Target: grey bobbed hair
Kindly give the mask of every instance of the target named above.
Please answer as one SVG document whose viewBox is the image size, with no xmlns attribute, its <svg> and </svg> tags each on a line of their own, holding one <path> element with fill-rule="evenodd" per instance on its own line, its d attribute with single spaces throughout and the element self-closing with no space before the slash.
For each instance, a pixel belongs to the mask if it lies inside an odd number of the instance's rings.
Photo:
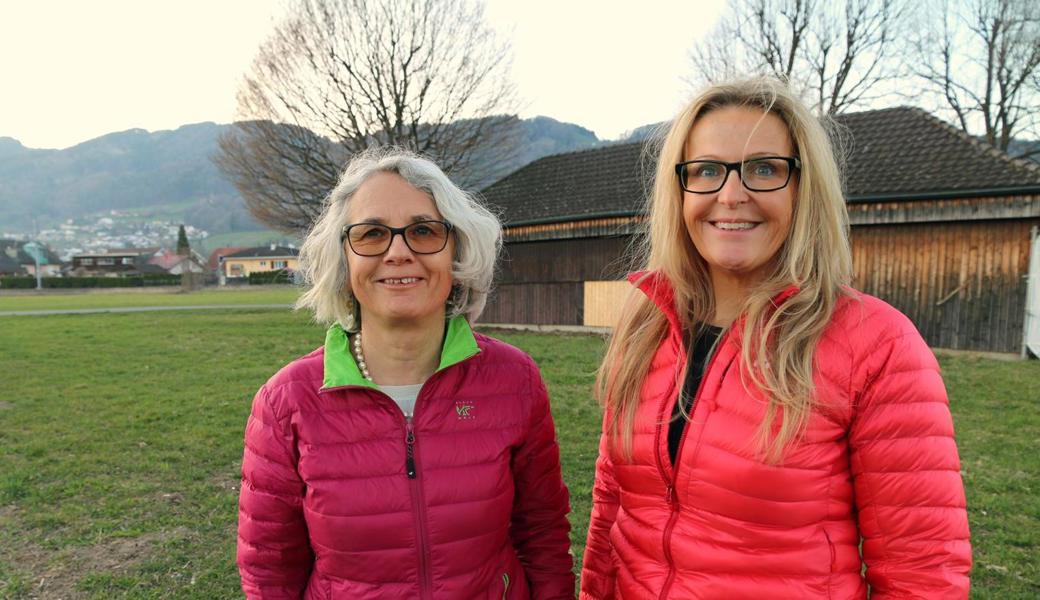
<svg viewBox="0 0 1040 600">
<path fill-rule="evenodd" d="M 482 314 L 492 283 L 496 261 L 502 242 L 502 230 L 499 220 L 475 196 L 460 189 L 431 161 L 406 150 L 391 147 L 368 150 L 357 155 L 350 161 L 336 186 L 325 200 L 322 212 L 301 246 L 299 268 L 307 289 L 296 302 L 295 309 L 311 309 L 315 320 L 326 325 L 338 323 L 349 332 L 360 328 L 360 314 L 349 285 L 348 267 L 341 232 L 348 219 L 350 202 L 357 189 L 373 174 L 381 172 L 396 173 L 414 187 L 429 194 L 443 218 L 452 225 L 455 238 L 455 253 L 452 264 L 453 287 L 445 309 L 446 318 L 464 314 L 471 324 Z"/>
</svg>

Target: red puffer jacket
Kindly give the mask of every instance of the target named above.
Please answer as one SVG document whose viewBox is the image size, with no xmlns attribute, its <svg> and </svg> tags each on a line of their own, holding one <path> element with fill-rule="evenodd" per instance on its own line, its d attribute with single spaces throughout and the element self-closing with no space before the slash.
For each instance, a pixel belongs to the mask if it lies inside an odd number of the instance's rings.
<svg viewBox="0 0 1040 600">
<path fill-rule="evenodd" d="M 804 437 L 793 443 L 779 466 L 763 463 L 753 442 L 766 405 L 761 393 L 744 390 L 737 327 L 726 332 L 706 370 L 673 468 L 667 451 L 667 424 L 678 396 L 677 376 L 687 360 L 669 283 L 659 276 L 645 278 L 639 286 L 667 316 L 671 329 L 652 360 L 636 419 L 631 462 L 603 437 L 593 495 L 594 502 L 581 580 L 581 599 L 864 599 L 869 585 L 872 600 L 916 598 L 968 598 L 971 553 L 964 494 L 946 394 L 935 358 L 907 318 L 880 300 L 860 293 L 841 301 L 817 349 L 816 389 L 822 408 L 813 412 Z M 861 574 L 860 539 L 866 579 Z"/>
<path fill-rule="evenodd" d="M 324 347 L 290 364 L 268 381 L 256 395 L 246 429 L 239 521 L 238 562 L 244 590 L 248 599 L 516 599 L 573 599 L 574 580 L 569 552 L 568 495 L 561 476 L 558 448 L 544 383 L 530 358 L 509 345 L 472 333 L 462 316 L 450 321 L 438 371 L 422 386 L 410 424 L 396 404 L 360 375 L 342 329 L 331 327 Z"/>
</svg>

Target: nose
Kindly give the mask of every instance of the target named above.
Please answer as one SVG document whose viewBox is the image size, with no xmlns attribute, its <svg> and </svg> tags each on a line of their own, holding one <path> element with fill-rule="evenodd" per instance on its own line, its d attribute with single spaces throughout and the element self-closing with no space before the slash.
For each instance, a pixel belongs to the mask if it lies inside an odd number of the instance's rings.
<svg viewBox="0 0 1040 600">
<path fill-rule="evenodd" d="M 745 187 L 737 170 L 733 169 L 727 173 L 723 186 L 718 192 L 717 201 L 721 204 L 729 208 L 734 208 L 740 204 L 748 201 L 748 191 Z"/>
<path fill-rule="evenodd" d="M 391 244 L 383 256 L 384 260 L 390 262 L 397 263 L 409 260 L 413 258 L 413 254 L 411 250 L 407 245 L 405 240 L 404 233 L 396 234 L 392 234 Z"/>
</svg>

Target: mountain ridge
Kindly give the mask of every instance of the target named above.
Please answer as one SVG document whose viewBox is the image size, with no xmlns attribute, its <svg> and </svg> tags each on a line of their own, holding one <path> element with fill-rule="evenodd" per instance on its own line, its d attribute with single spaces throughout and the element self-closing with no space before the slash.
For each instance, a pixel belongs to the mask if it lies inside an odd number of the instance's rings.
<svg viewBox="0 0 1040 600">
<path fill-rule="evenodd" d="M 216 234 L 265 229 L 253 220 L 237 190 L 223 176 L 210 159 L 217 151 L 217 138 L 234 125 L 206 121 L 182 125 L 175 129 L 149 131 L 140 128 L 108 133 L 64 149 L 30 149 L 13 137 L 0 137 L 0 232 L 29 232 L 64 222 L 114 210 L 142 210 L 149 213 L 160 213 Z M 511 170 L 543 156 L 604 143 L 586 128 L 542 116 L 521 120 L 523 128 L 522 147 Z"/>
</svg>

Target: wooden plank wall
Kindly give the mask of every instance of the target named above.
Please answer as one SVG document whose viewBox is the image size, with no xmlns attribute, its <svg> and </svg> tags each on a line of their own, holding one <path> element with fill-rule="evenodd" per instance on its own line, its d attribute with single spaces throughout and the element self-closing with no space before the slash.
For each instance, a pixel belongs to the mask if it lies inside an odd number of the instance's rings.
<svg viewBox="0 0 1040 600">
<path fill-rule="evenodd" d="M 534 242 L 518 242 L 506 244 L 493 291 L 481 320 L 485 323 L 512 323 L 582 325 L 584 318 L 584 281 L 618 278 L 624 274 L 624 267 L 619 260 L 631 237 L 621 236 Z"/>
<path fill-rule="evenodd" d="M 1040 223 L 1036 217 L 977 221 L 855 225 L 851 228 L 856 288 L 885 300 L 910 317 L 932 347 L 1017 353 L 1021 347 L 1030 228 Z M 481 321 L 486 323 L 583 324 L 585 308 L 583 282 L 621 279 L 628 268 L 620 260 L 632 237 L 628 236 L 533 242 L 516 242 L 507 244 L 495 289 Z"/>
<path fill-rule="evenodd" d="M 855 272 L 854 287 L 883 299 L 907 315 L 932 347 L 1001 352 L 1020 352 L 1025 298 L 1025 279 L 1028 267 L 1030 227 L 1040 222 L 1036 219 L 869 226 L 852 227 L 853 260 Z"/>
<path fill-rule="evenodd" d="M 586 281 L 584 285 L 584 306 L 583 325 L 597 327 L 613 327 L 619 319 L 622 310 L 630 293 L 635 289 L 626 279 L 619 281 Z"/>
<path fill-rule="evenodd" d="M 583 282 L 566 282 L 564 283 L 509 283 L 497 285 L 489 297 L 485 310 L 480 319 L 481 323 L 518 324 L 542 324 L 581 325 L 583 321 Z"/>
<path fill-rule="evenodd" d="M 609 280 L 623 277 L 627 268 L 620 259 L 632 236 L 612 237 L 572 239 L 552 241 L 507 243 L 504 248 L 496 281 L 501 283 L 580 282 L 588 280 Z"/>
</svg>

